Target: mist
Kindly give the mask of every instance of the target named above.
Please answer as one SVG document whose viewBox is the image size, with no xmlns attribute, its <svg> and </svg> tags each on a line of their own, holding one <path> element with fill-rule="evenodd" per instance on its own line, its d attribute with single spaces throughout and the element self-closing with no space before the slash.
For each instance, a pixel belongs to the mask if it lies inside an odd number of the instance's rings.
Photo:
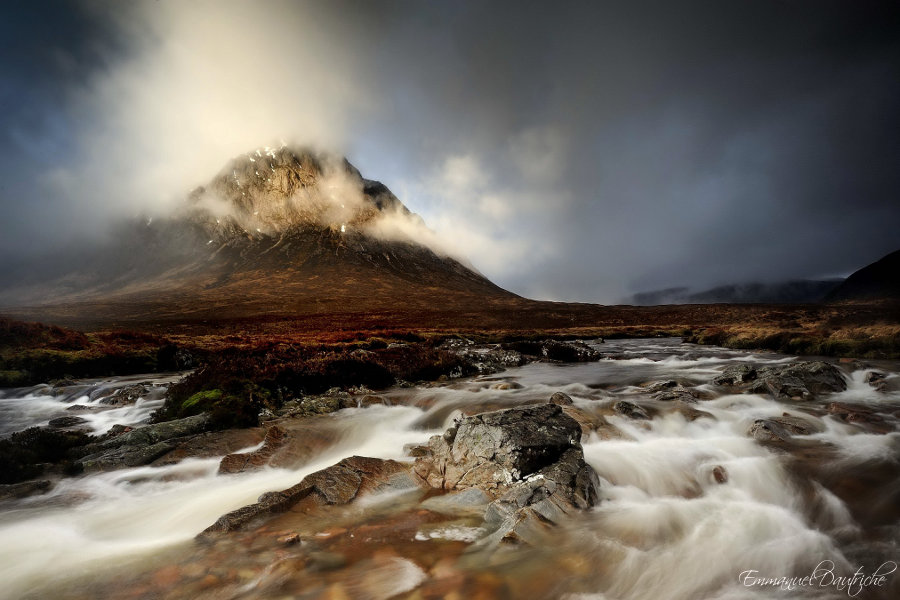
<svg viewBox="0 0 900 600">
<path fill-rule="evenodd" d="M 900 114 L 900 8 L 890 2 L 692 3 L 623 2 L 546 4 L 521 2 L 161 2 L 97 2 L 50 4 L 26 11 L 5 7 L 2 150 L 6 156 L 0 190 L 0 249 L 8 270 L 63 245 L 98 240 L 121 219 L 167 214 L 183 205 L 189 191 L 213 178 L 231 159 L 263 145 L 308 145 L 345 155 L 367 178 L 381 180 L 423 221 L 401 219 L 384 225 L 384 235 L 431 236 L 429 244 L 464 258 L 498 284 L 519 294 L 542 299 L 615 302 L 635 292 L 678 286 L 700 289 L 720 284 L 844 275 L 896 249 L 900 210 Z"/>
</svg>

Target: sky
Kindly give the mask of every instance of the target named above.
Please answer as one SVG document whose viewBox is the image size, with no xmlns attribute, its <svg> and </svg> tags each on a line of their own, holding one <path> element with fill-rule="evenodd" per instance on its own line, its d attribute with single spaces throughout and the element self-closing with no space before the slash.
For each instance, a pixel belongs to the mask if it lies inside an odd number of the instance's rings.
<svg viewBox="0 0 900 600">
<path fill-rule="evenodd" d="M 237 155 L 276 142 L 312 146 L 344 154 L 368 178 L 382 181 L 452 249 L 505 289 L 539 299 L 616 303 L 638 292 L 683 285 L 698 290 L 721 284 L 844 276 L 900 247 L 900 7 L 897 2 L 756 0 L 578 2 L 346 0 L 307 2 L 259 1 L 44 2 L 12 0 L 0 6 L 0 269 L 73 244 L 90 244 L 120 219 L 169 212 Z"/>
</svg>

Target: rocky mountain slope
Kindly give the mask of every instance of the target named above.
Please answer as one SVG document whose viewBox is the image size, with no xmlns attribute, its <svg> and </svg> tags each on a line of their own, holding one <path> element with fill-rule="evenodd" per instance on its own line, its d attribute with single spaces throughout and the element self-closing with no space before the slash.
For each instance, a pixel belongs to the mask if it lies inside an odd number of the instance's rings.
<svg viewBox="0 0 900 600">
<path fill-rule="evenodd" d="M 382 183 L 364 178 L 347 160 L 306 150 L 285 148 L 261 148 L 236 158 L 205 186 L 192 191 L 181 210 L 166 219 L 149 219 L 122 227 L 107 244 L 59 262 L 61 273 L 51 281 L 23 281 L 23 285 L 9 286 L 0 296 L 0 306 L 28 308 L 8 308 L 3 312 L 47 320 L 106 317 L 127 321 L 139 319 L 221 318 L 316 312 L 317 305 L 348 311 L 368 311 L 401 307 L 425 307 L 440 303 L 474 309 L 486 300 L 516 298 L 434 244 L 431 232 Z"/>
</svg>

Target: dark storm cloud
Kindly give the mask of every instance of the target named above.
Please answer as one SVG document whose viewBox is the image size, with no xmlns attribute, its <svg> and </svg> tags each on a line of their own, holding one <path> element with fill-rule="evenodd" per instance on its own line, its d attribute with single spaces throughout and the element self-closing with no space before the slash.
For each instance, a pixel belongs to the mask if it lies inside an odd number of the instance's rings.
<svg viewBox="0 0 900 600">
<path fill-rule="evenodd" d="M 14 240 L 100 221 L 106 205 L 145 210 L 204 180 L 232 155 L 280 136 L 293 141 L 311 140 L 344 150 L 368 177 L 381 178 L 443 237 L 501 285 L 530 296 L 610 302 L 644 289 L 832 275 L 850 271 L 900 246 L 900 145 L 900 8 L 893 2 L 526 2 L 147 3 L 129 10 L 93 3 L 60 26 L 6 7 L 18 35 L 10 45 L 40 47 L 47 56 L 72 56 L 64 76 L 53 60 L 19 52 L 15 61 L 4 58 L 4 126 L 3 149 L 30 146 L 41 158 L 4 165 L 3 211 L 5 253 Z M 125 40 L 125 47 L 112 56 L 96 52 L 112 40 Z M 58 219 L 42 207 L 58 207 L 87 217 Z M 50 199 L 27 199 L 29 190 L 41 189 Z M 85 172 L 94 189 L 85 196 Z M 128 158 L 106 163 L 109 153 Z M 115 10 L 108 19 L 97 6 Z"/>
</svg>

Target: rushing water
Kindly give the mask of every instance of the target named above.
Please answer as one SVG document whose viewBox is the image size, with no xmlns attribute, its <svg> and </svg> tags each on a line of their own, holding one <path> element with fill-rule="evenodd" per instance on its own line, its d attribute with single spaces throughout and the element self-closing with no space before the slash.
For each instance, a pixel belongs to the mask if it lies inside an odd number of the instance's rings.
<svg viewBox="0 0 900 600">
<path fill-rule="evenodd" d="M 444 430 L 459 415 L 542 401 L 558 390 L 571 395 L 577 407 L 603 416 L 621 434 L 606 440 L 595 434 L 583 441 L 586 460 L 600 475 L 602 500 L 596 508 L 561 525 L 542 548 L 518 548 L 514 554 L 457 561 L 462 577 L 498 577 L 507 591 L 484 597 L 558 597 L 611 600 L 721 598 L 847 597 L 849 590 L 836 586 L 798 586 L 786 592 L 775 586 L 751 585 L 753 577 L 802 577 L 829 565 L 835 575 L 850 576 L 861 566 L 866 574 L 900 557 L 897 466 L 900 456 L 900 433 L 896 433 L 900 392 L 876 391 L 864 380 L 871 367 L 845 364 L 849 389 L 812 403 L 782 403 L 753 394 L 724 395 L 708 382 L 727 365 L 742 361 L 758 365 L 788 363 L 792 357 L 699 347 L 666 339 L 614 341 L 596 347 L 616 359 L 577 365 L 534 363 L 490 377 L 461 380 L 445 386 L 392 389 L 385 394 L 393 405 L 342 411 L 316 419 L 332 431 L 329 442 L 299 467 L 225 476 L 217 474 L 219 458 L 188 459 L 173 465 L 137 468 L 62 480 L 48 494 L 0 505 L 0 597 L 132 597 L 109 583 L 126 572 L 133 578 L 134 597 L 195 597 L 186 587 L 157 593 L 140 575 L 200 556 L 208 565 L 214 550 L 197 549 L 192 538 L 226 512 L 254 501 L 262 492 L 290 487 L 306 475 L 352 455 L 404 459 L 406 448 Z M 3 432 L 48 422 L 71 404 L 90 405 L 120 382 L 92 383 L 61 397 L 41 387 L 0 399 Z M 364 576 L 348 567 L 345 580 L 363 577 L 370 587 L 343 597 L 388 597 L 414 589 L 440 570 L 408 554 L 383 561 Z M 804 438 L 800 457 L 763 446 L 746 434 L 754 420 L 785 415 L 803 416 L 819 431 Z M 167 380 L 149 381 L 154 393 L 140 405 L 95 412 L 82 410 L 92 431 L 101 432 L 114 423 L 141 423 L 160 399 Z M 249 570 L 242 587 L 211 587 L 204 598 L 268 597 L 257 576 L 260 558 L 247 551 L 227 559 L 239 575 Z M 705 414 L 689 418 L 670 403 L 651 400 L 643 383 L 670 380 L 692 387 L 703 397 L 694 407 Z M 874 433 L 825 413 L 823 405 L 832 401 L 863 404 L 879 412 L 894 432 Z M 476 521 L 414 535 L 418 545 L 435 538 L 470 541 L 479 535 Z M 651 410 L 652 420 L 633 420 L 612 412 L 611 405 L 624 398 Z M 890 591 L 865 586 L 855 598 L 888 597 L 899 589 L 889 575 Z M 882 363 L 877 369 L 897 379 L 898 364 Z M 385 506 L 398 511 L 402 500 L 388 499 Z M 716 471 L 727 473 L 727 482 L 717 480 Z M 378 572 L 384 581 L 373 587 Z"/>
</svg>

